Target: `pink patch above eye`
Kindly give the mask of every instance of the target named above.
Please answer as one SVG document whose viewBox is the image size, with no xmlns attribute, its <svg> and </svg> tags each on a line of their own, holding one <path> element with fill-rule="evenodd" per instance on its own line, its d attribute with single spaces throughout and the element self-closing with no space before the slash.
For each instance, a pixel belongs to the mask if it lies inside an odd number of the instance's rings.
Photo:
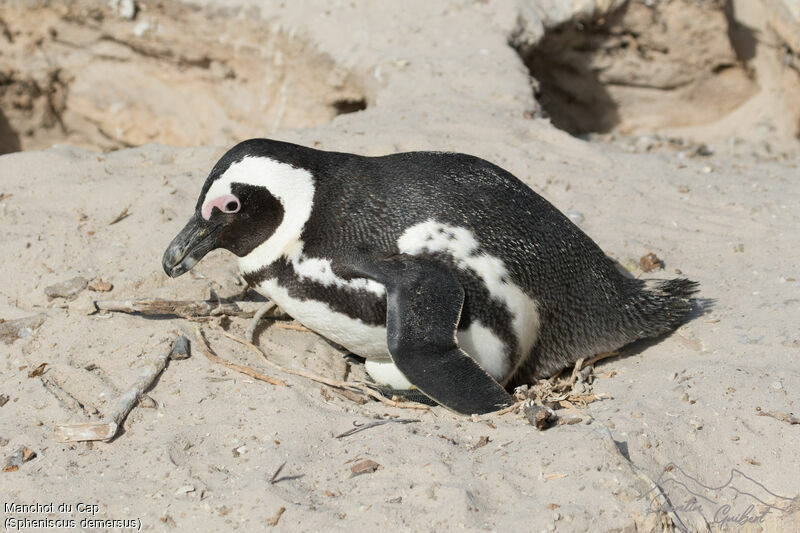
<svg viewBox="0 0 800 533">
<path fill-rule="evenodd" d="M 231 194 L 226 194 L 207 202 L 202 209 L 201 214 L 204 219 L 209 220 L 211 216 L 214 207 L 225 213 L 234 213 L 238 212 L 241 206 L 239 199 L 235 196 Z"/>
</svg>

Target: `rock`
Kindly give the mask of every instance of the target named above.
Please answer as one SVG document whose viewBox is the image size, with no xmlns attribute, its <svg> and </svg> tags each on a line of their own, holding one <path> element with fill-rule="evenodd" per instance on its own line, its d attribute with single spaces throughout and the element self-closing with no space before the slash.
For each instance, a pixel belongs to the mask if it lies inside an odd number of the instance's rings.
<svg viewBox="0 0 800 533">
<path fill-rule="evenodd" d="M 381 465 L 372 460 L 367 459 L 360 462 L 351 467 L 351 477 L 353 477 L 364 474 L 369 474 L 383 468 Z"/>
<path fill-rule="evenodd" d="M 640 258 L 639 262 L 639 266 L 643 272 L 647 273 L 664 267 L 660 259 L 653 253 L 648 253 Z"/>
<path fill-rule="evenodd" d="M 573 210 L 566 210 L 564 213 L 571 221 L 577 225 L 579 225 L 584 221 L 585 217 L 581 212 Z"/>
<path fill-rule="evenodd" d="M 185 494 L 196 491 L 194 485 L 189 484 L 180 487 L 175 491 L 175 495 L 180 495 Z"/>
<path fill-rule="evenodd" d="M 105 281 L 100 278 L 95 278 L 88 283 L 89 290 L 97 292 L 108 292 L 113 289 L 113 285 L 109 282 Z"/>
<path fill-rule="evenodd" d="M 0 339 L 7 344 L 11 343 L 15 340 L 26 337 L 43 324 L 47 317 L 44 313 L 32 316 L 8 321 L 0 319 Z"/>
<path fill-rule="evenodd" d="M 191 353 L 190 350 L 190 343 L 187 337 L 180 335 L 176 340 L 173 346 L 170 356 L 171 359 L 176 359 L 180 360 L 189 358 Z"/>
<path fill-rule="evenodd" d="M 766 10 L 769 25 L 778 36 L 790 49 L 796 53 L 800 52 L 800 3 L 796 0 L 766 0 L 761 8 Z"/>
<path fill-rule="evenodd" d="M 6 463 L 2 470 L 4 472 L 12 472 L 17 471 L 22 464 L 31 460 L 37 456 L 36 452 L 27 447 L 21 447 L 12 454 L 6 459 Z"/>
<path fill-rule="evenodd" d="M 68 305 L 68 309 L 71 314 L 91 315 L 98 311 L 91 293 L 83 293 Z"/>
<path fill-rule="evenodd" d="M 129 20 L 133 20 L 136 16 L 138 10 L 138 6 L 134 0 L 111 0 L 110 4 L 120 17 Z"/>
<path fill-rule="evenodd" d="M 64 298 L 68 300 L 72 300 L 76 298 L 79 293 L 86 289 L 88 282 L 85 278 L 78 276 L 66 281 L 51 285 L 45 288 L 44 292 L 49 299 L 60 298 Z"/>
<path fill-rule="evenodd" d="M 523 406 L 523 413 L 531 424 L 539 430 L 543 430 L 548 428 L 554 424 L 558 419 L 558 417 L 552 409 L 544 406 L 539 406 L 531 403 Z"/>
</svg>

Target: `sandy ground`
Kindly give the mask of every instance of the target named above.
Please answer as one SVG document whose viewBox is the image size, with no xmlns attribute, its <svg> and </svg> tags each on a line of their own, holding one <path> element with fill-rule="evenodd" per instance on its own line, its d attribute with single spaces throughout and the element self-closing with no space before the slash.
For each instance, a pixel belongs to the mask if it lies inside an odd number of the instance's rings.
<svg viewBox="0 0 800 533">
<path fill-rule="evenodd" d="M 307 60 L 289 75 L 324 80 L 330 64 L 346 74 L 311 93 L 320 112 L 294 113 L 303 129 L 278 128 L 265 103 L 269 120 L 230 133 L 185 131 L 175 144 L 216 144 L 179 148 L 157 143 L 105 153 L 88 150 L 97 131 L 85 127 L 75 144 L 0 156 L 0 255 L 0 370 L 0 459 L 28 446 L 37 456 L 0 476 L 5 519 L 74 519 L 135 519 L 144 530 L 265 530 L 282 507 L 275 530 L 356 530 L 621 531 L 675 529 L 765 531 L 800 531 L 798 430 L 790 421 L 800 406 L 800 286 L 798 144 L 784 99 L 790 97 L 796 71 L 775 69 L 774 43 L 763 35 L 749 64 L 757 81 L 737 90 L 734 110 L 680 129 L 674 120 L 651 136 L 625 121 L 587 142 L 554 128 L 534 96 L 524 58 L 564 15 L 531 2 L 417 2 L 360 5 L 311 1 L 220 9 L 203 1 L 192 16 L 234 33 L 236 19 L 250 32 L 258 26 Z M 191 332 L 194 324 L 179 318 L 152 319 L 124 314 L 87 314 L 93 300 L 145 298 L 205 299 L 211 289 L 224 298 L 243 291 L 232 256 L 214 251 L 188 275 L 172 281 L 161 272 L 163 249 L 189 216 L 208 170 L 235 136 L 266 135 L 317 147 L 372 155 L 416 149 L 455 150 L 482 156 L 508 169 L 574 219 L 610 255 L 642 277 L 673 277 L 677 271 L 700 282 L 702 301 L 693 320 L 666 338 L 625 348 L 623 355 L 596 364 L 591 391 L 605 399 L 558 413 L 581 422 L 538 431 L 519 413 L 468 418 L 437 408 L 423 412 L 352 401 L 319 384 L 273 372 L 251 352 L 221 335 L 222 328 L 241 335 L 249 321 L 240 318 L 202 323 L 216 353 L 289 382 L 289 387 L 271 386 L 207 361 L 194 341 L 192 359 L 171 362 L 149 393 L 157 407 L 134 409 L 112 442 L 62 444 L 53 437 L 56 424 L 97 420 L 133 382 L 143 366 L 164 350 L 175 331 Z M 320 337 L 266 321 L 257 338 L 276 361 L 338 379 L 363 375 Z M 111 292 L 80 291 L 74 300 L 48 297 L 44 289 L 79 276 L 111 282 Z M 384 424 L 344 438 L 335 437 L 355 425 L 386 417 L 413 418 L 418 422 Z M 114 20 L 116 34 L 132 38 L 136 24 L 158 19 L 155 7 L 131 21 Z M 366 110 L 338 114 L 329 108 L 340 99 L 364 99 Z M 13 133 L 19 148 L 41 148 L 48 135 Z M 671 501 L 673 515 L 650 508 L 653 484 Z M 664 262 L 664 270 L 642 273 L 638 258 L 652 251 Z M 15 512 L 6 505 L 54 503 L 52 511 Z M 381 467 L 354 477 L 350 467 L 369 458 Z M 251 59 L 265 53 L 234 44 L 224 50 L 248 50 Z M 2 107 L 11 126 L 20 108 Z M 212 128 L 214 122 L 200 116 L 194 129 Z M 113 148 L 132 139 L 105 135 Z M 41 376 L 28 376 L 41 363 L 48 363 Z M 13 321 L 32 317 L 27 329 Z M 680 100 L 668 110 L 681 115 Z"/>
</svg>

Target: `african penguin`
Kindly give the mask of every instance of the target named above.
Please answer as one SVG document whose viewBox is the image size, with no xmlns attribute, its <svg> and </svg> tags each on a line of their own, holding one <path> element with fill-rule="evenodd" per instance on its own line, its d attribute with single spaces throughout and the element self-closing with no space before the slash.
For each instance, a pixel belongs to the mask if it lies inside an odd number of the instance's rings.
<svg viewBox="0 0 800 533">
<path fill-rule="evenodd" d="M 443 406 L 463 414 L 491 412 L 512 403 L 507 385 L 549 376 L 580 359 L 616 349 L 637 339 L 657 336 L 673 330 L 688 318 L 697 284 L 686 279 L 640 281 L 623 276 L 599 247 L 564 215 L 510 173 L 480 158 L 458 153 L 416 152 L 374 157 L 323 151 L 269 139 L 251 139 L 235 146 L 214 165 L 202 189 L 193 215 L 162 256 L 164 271 L 173 278 L 187 272 L 212 249 L 223 248 L 236 254 L 245 281 L 308 328 L 366 359 L 366 370 L 377 383 L 398 389 L 416 388 Z"/>
</svg>

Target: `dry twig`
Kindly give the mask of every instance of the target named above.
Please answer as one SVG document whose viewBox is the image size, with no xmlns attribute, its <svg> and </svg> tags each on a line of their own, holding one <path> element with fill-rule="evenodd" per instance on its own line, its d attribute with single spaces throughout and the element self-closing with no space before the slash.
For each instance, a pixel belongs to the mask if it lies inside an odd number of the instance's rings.
<svg viewBox="0 0 800 533">
<path fill-rule="evenodd" d="M 283 462 L 276 470 L 273 474 L 269 480 L 269 483 L 272 484 L 276 483 L 278 476 L 286 464 L 286 462 Z"/>
<path fill-rule="evenodd" d="M 245 374 L 255 379 L 269 383 L 278 386 L 288 386 L 285 381 L 269 377 L 250 368 L 236 364 L 218 356 L 212 352 L 203 335 L 201 328 L 198 325 L 195 329 L 195 336 L 200 344 L 202 350 L 207 358 L 214 363 L 220 364 L 238 372 Z"/>
<path fill-rule="evenodd" d="M 264 362 L 271 367 L 277 370 L 285 373 L 299 376 L 335 388 L 360 392 L 386 404 L 395 407 L 410 409 L 425 410 L 429 410 L 428 406 L 423 405 L 410 402 L 398 402 L 389 399 L 377 392 L 367 387 L 366 383 L 356 382 L 346 382 L 331 379 L 308 372 L 284 367 L 270 360 L 266 355 L 261 348 L 246 340 L 231 334 L 227 332 L 223 331 L 223 335 L 248 347 L 259 354 Z"/>
<path fill-rule="evenodd" d="M 273 527 L 277 525 L 282 515 L 285 511 L 285 507 L 281 506 L 278 510 L 274 516 L 267 521 L 267 525 Z"/>
<path fill-rule="evenodd" d="M 251 321 L 248 326 L 245 332 L 245 337 L 248 341 L 252 342 L 254 341 L 255 331 L 259 322 L 263 318 L 265 314 L 273 310 L 277 305 L 273 302 L 269 301 L 261 306 L 256 312 L 253 316 Z"/>
<path fill-rule="evenodd" d="M 634 476 L 641 480 L 648 489 L 641 497 L 650 496 L 650 509 L 654 511 L 659 511 L 664 512 L 671 521 L 673 525 L 683 531 L 689 531 L 674 511 L 667 498 L 660 486 L 656 483 L 632 462 L 621 452 L 608 427 L 602 424 L 595 429 L 609 452 L 619 458 L 622 463 L 627 465 Z M 658 507 L 653 508 L 653 504 L 657 504 Z"/>
<path fill-rule="evenodd" d="M 284 323 L 276 323 L 275 326 L 284 329 L 297 331 L 304 332 L 311 332 L 312 330 L 300 324 Z"/>
<path fill-rule="evenodd" d="M 78 400 L 71 394 L 62 388 L 48 373 L 40 377 L 42 384 L 56 399 L 63 406 L 70 411 L 81 412 L 88 416 L 97 414 L 97 410 L 91 406 L 87 407 Z"/>
<path fill-rule="evenodd" d="M 604 359 L 614 357 L 620 355 L 620 352 L 616 351 L 612 352 L 608 352 L 597 355 L 584 362 L 581 368 L 585 368 L 595 364 L 599 361 Z"/>
<path fill-rule="evenodd" d="M 121 211 L 119 215 L 112 220 L 109 224 L 109 225 L 113 225 L 128 217 L 129 215 L 128 208 L 126 207 Z"/>
<path fill-rule="evenodd" d="M 246 318 L 251 317 L 263 306 L 262 302 L 202 300 L 196 301 L 188 301 L 153 299 L 140 299 L 136 300 L 114 300 L 96 301 L 95 304 L 100 311 L 107 311 L 129 313 L 136 313 L 144 315 L 172 315 L 189 318 L 226 315 Z M 283 318 L 288 315 L 275 308 L 270 316 L 274 318 Z"/>
<path fill-rule="evenodd" d="M 336 436 L 337 439 L 346 437 L 367 429 L 389 423 L 398 423 L 405 424 L 418 422 L 421 420 L 415 419 L 386 419 L 369 422 L 371 423 L 360 424 L 352 423 L 355 427 L 347 431 Z"/>
<path fill-rule="evenodd" d="M 518 401 L 511 405 L 505 408 L 494 413 L 492 414 L 499 415 L 503 415 L 517 410 L 524 402 L 524 400 L 522 401 Z"/>
<path fill-rule="evenodd" d="M 152 384 L 165 367 L 170 358 L 181 359 L 188 357 L 188 339 L 179 335 L 168 351 L 160 355 L 153 361 L 144 367 L 132 388 L 119 399 L 111 414 L 99 422 L 56 426 L 55 433 L 58 440 L 65 442 L 102 440 L 107 441 L 113 438 L 117 433 L 119 426 L 141 396 Z"/>
<path fill-rule="evenodd" d="M 758 411 L 759 416 L 768 416 L 787 423 L 792 424 L 790 425 L 800 424 L 800 417 L 795 416 L 791 414 L 787 414 L 777 411 Z"/>
<path fill-rule="evenodd" d="M 578 377 L 580 371 L 583 367 L 584 358 L 580 358 L 575 364 L 570 379 L 568 383 L 571 389 L 575 383 Z"/>
</svg>

